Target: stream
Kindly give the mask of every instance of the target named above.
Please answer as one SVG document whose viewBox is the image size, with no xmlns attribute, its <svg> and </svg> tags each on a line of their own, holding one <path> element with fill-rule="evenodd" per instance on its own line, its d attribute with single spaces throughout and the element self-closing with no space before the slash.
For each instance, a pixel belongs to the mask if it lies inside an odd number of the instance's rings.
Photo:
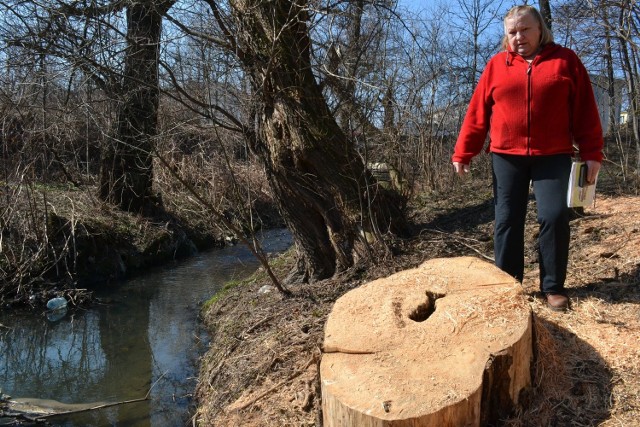
<svg viewBox="0 0 640 427">
<path fill-rule="evenodd" d="M 52 425 L 68 427 L 83 426 L 136 426 L 175 427 L 190 425 L 193 408 L 192 394 L 197 383 L 198 361 L 207 349 L 207 334 L 198 319 L 200 306 L 230 280 L 246 278 L 259 266 L 258 262 L 244 246 L 239 245 L 202 253 L 185 261 L 152 271 L 109 288 L 108 293 L 96 293 L 97 297 L 111 301 L 107 304 L 97 304 L 89 309 L 69 311 L 62 319 L 52 321 L 43 313 L 7 313 L 0 310 L 0 392 L 15 398 L 50 399 L 69 404 L 118 402 L 142 398 L 149 393 L 149 399 L 141 402 L 118 405 L 73 415 L 59 416 L 49 419 Z M 287 230 L 270 230 L 260 237 L 266 253 L 279 253 L 291 246 L 291 237 Z"/>
</svg>

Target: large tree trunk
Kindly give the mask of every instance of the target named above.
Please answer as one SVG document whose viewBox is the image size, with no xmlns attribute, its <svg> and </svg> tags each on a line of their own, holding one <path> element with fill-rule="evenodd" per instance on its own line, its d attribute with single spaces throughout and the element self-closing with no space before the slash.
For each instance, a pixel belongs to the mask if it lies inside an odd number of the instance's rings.
<svg viewBox="0 0 640 427">
<path fill-rule="evenodd" d="M 619 120 L 619 113 L 616 107 L 617 93 L 615 81 L 613 55 L 611 41 L 613 32 L 609 20 L 607 9 L 605 6 L 602 11 L 603 19 L 605 23 L 604 29 L 605 33 L 605 56 L 607 76 L 607 88 L 609 112 L 609 122 L 606 131 L 606 135 L 613 135 L 616 130 Z"/>
<path fill-rule="evenodd" d="M 158 76 L 159 46 L 162 24 L 162 14 L 168 6 L 149 0 L 132 3 L 127 10 L 127 45 L 123 81 L 120 88 L 116 121 L 110 144 L 104 147 L 101 163 L 101 170 L 99 194 L 101 199 L 116 205 L 125 210 L 135 212 L 140 211 L 151 198 L 153 177 L 152 160 L 153 139 L 156 135 L 159 97 Z"/>
<path fill-rule="evenodd" d="M 539 6 L 541 14 L 549 30 L 552 30 L 552 13 L 550 5 L 549 0 L 539 0 Z"/>
<path fill-rule="evenodd" d="M 394 233 L 405 233 L 407 228 L 399 201 L 393 199 L 390 192 L 379 188 L 332 115 L 311 70 L 306 6 L 304 2 L 295 3 L 288 0 L 263 1 L 259 0 L 240 0 L 233 3 L 235 17 L 239 23 L 236 51 L 250 75 L 259 104 L 256 115 L 258 142 L 253 148 L 262 160 L 285 221 L 293 234 L 299 257 L 299 272 L 303 274 L 302 280 L 312 280 L 330 277 L 336 272 L 352 265 L 359 254 L 365 254 L 366 238 L 390 231 Z"/>
<path fill-rule="evenodd" d="M 631 122 L 634 142 L 636 147 L 637 158 L 637 165 L 640 169 L 640 130 L 638 101 L 637 74 L 636 62 L 632 61 L 627 42 L 628 38 L 619 34 L 618 38 L 623 64 L 623 69 L 627 78 L 629 105 L 629 113 L 628 117 Z M 621 9 L 619 16 L 619 27 L 625 29 L 629 26 L 625 21 L 625 15 Z"/>
</svg>

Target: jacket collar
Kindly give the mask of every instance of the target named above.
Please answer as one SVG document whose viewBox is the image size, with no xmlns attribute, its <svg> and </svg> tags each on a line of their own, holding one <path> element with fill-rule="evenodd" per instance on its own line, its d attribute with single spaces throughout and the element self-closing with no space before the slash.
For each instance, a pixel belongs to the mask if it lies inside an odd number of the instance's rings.
<svg viewBox="0 0 640 427">
<path fill-rule="evenodd" d="M 550 42 L 542 47 L 542 48 L 536 57 L 537 61 L 536 62 L 548 56 L 553 52 L 559 48 L 559 45 L 555 44 L 554 42 Z M 519 60 L 525 61 L 520 55 L 509 48 L 507 48 L 506 53 L 506 65 L 509 66 L 513 64 L 514 59 L 519 58 Z"/>
</svg>

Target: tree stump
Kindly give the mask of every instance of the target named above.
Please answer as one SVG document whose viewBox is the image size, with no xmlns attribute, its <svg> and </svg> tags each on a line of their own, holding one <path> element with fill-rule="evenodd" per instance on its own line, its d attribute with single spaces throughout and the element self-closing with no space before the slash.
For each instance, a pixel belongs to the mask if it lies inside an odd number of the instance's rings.
<svg viewBox="0 0 640 427">
<path fill-rule="evenodd" d="M 373 281 L 349 292 L 337 300 L 327 320 L 325 331 L 324 352 L 320 369 L 324 426 L 410 426 L 415 427 L 476 426 L 489 425 L 509 415 L 522 401 L 520 393 L 531 385 L 530 369 L 532 358 L 532 332 L 531 310 L 519 283 L 490 263 L 471 257 L 430 260 L 416 268 Z"/>
</svg>

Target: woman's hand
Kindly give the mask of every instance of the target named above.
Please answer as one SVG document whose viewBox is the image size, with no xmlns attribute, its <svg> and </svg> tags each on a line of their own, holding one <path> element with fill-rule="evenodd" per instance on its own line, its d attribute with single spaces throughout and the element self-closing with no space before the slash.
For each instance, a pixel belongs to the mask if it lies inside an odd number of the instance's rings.
<svg viewBox="0 0 640 427">
<path fill-rule="evenodd" d="M 470 171 L 470 166 L 467 164 L 463 164 L 459 162 L 453 162 L 455 173 L 462 177 Z"/>
<path fill-rule="evenodd" d="M 591 185 L 595 184 L 596 179 L 598 174 L 598 172 L 601 166 L 601 163 L 596 161 L 590 160 L 586 160 L 587 169 L 586 184 Z"/>
</svg>

